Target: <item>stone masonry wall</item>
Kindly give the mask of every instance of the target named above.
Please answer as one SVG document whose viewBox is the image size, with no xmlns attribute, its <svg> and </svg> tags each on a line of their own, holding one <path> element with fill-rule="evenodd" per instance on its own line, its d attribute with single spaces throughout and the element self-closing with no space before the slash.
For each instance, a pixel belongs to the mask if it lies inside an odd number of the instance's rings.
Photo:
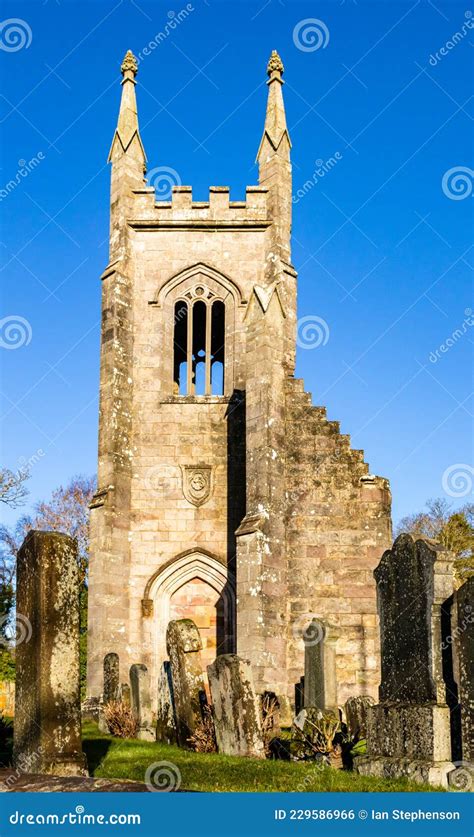
<svg viewBox="0 0 474 837">
<path fill-rule="evenodd" d="M 304 643 L 300 636 L 309 614 L 319 618 L 328 627 L 327 639 L 335 641 L 337 701 L 341 706 L 350 695 L 369 694 L 376 699 L 379 680 L 379 659 L 376 587 L 372 574 L 384 551 L 391 544 L 390 492 L 387 480 L 377 477 L 369 477 L 363 451 L 351 449 L 349 436 L 340 434 L 338 422 L 327 421 L 325 408 L 311 406 L 311 396 L 303 391 L 303 380 L 289 379 L 287 383 L 286 455 L 288 593 L 288 651 L 289 687 L 298 680 L 304 669 Z"/>
</svg>

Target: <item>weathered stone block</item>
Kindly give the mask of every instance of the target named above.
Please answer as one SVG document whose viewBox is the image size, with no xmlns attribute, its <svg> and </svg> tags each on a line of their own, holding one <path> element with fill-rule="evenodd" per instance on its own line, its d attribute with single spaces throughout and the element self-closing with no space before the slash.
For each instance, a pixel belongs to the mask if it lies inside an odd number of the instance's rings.
<svg viewBox="0 0 474 837">
<path fill-rule="evenodd" d="M 380 620 L 382 663 L 382 681 L 380 687 L 381 704 L 367 707 L 367 756 L 355 759 L 356 769 L 362 774 L 388 777 L 409 776 L 414 780 L 447 786 L 448 775 L 453 769 L 451 758 L 451 725 L 450 710 L 446 703 L 446 688 L 443 675 L 441 619 L 443 602 L 452 594 L 453 578 L 453 557 L 434 542 L 423 538 L 416 539 L 409 535 L 399 535 L 391 550 L 386 551 L 374 573 L 377 583 L 377 597 Z"/>
<path fill-rule="evenodd" d="M 452 556 L 438 544 L 425 538 L 415 538 L 405 533 L 396 539 L 392 549 L 386 551 L 374 573 L 377 584 L 377 597 L 380 621 L 382 665 L 382 679 L 380 689 L 380 701 L 420 704 L 433 701 L 445 703 L 446 691 L 442 673 L 441 644 L 441 604 L 453 593 Z"/>
<path fill-rule="evenodd" d="M 119 672 L 119 655 L 113 652 L 110 652 L 104 656 L 104 667 L 103 702 L 106 703 L 117 700 L 119 692 L 120 681 Z"/>
<path fill-rule="evenodd" d="M 250 663 L 233 654 L 218 656 L 214 664 L 208 666 L 209 683 L 213 705 L 216 737 L 219 752 L 228 755 L 250 756 L 257 758 L 264 758 L 264 748 L 261 725 L 259 703 L 254 687 Z"/>
<path fill-rule="evenodd" d="M 456 677 L 461 708 L 461 718 L 462 760 L 474 763 L 474 577 L 470 577 L 455 593 L 455 614 L 454 639 L 456 670 Z"/>
<path fill-rule="evenodd" d="M 81 741 L 79 646 L 79 576 L 76 542 L 67 535 L 55 532 L 31 531 L 27 536 L 17 555 L 17 616 L 25 630 L 24 640 L 17 643 L 16 654 L 16 696 L 13 757 L 15 764 L 27 760 L 30 771 L 64 776 L 73 775 L 87 775 Z"/>
<path fill-rule="evenodd" d="M 131 700 L 132 710 L 139 726 L 137 737 L 143 740 L 155 740 L 156 736 L 153 721 L 153 715 L 151 703 L 149 677 L 147 667 L 142 664 L 133 664 L 130 669 Z"/>
<path fill-rule="evenodd" d="M 161 669 L 158 687 L 158 701 L 157 716 L 156 739 L 168 744 L 175 744 L 177 740 L 174 703 L 172 689 L 172 682 L 170 665 L 169 661 L 165 661 Z"/>
<path fill-rule="evenodd" d="M 170 664 L 173 697 L 174 705 L 177 740 L 180 746 L 186 746 L 189 738 L 202 718 L 202 707 L 206 700 L 205 695 L 205 682 L 202 667 L 201 653 L 202 645 L 198 629 L 192 620 L 188 619 L 172 621 L 168 624 L 166 641 Z"/>
<path fill-rule="evenodd" d="M 368 713 L 369 707 L 373 706 L 375 700 L 371 697 L 366 695 L 362 696 L 352 697 L 347 700 L 344 706 L 347 726 L 352 740 L 358 740 L 366 738 L 368 725 Z"/>
</svg>

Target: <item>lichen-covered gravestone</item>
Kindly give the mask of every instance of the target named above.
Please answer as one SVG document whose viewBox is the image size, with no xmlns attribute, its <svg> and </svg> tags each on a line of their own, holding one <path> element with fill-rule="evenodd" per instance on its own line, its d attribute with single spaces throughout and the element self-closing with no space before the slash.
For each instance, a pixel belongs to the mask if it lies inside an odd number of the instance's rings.
<svg viewBox="0 0 474 837">
<path fill-rule="evenodd" d="M 161 667 L 158 685 L 158 697 L 157 720 L 156 737 L 158 741 L 169 744 L 176 744 L 177 737 L 176 730 L 174 706 L 170 665 L 169 661 L 165 661 Z"/>
<path fill-rule="evenodd" d="M 67 535 L 55 532 L 31 531 L 27 536 L 17 555 L 17 620 L 25 629 L 23 640 L 16 643 L 16 699 L 14 733 L 14 761 L 17 765 L 27 759 L 31 772 L 64 776 L 87 775 L 81 741 L 79 644 L 79 576 L 76 542 Z"/>
<path fill-rule="evenodd" d="M 113 652 L 110 652 L 104 656 L 103 671 L 104 678 L 103 687 L 103 700 L 104 704 L 117 700 L 119 695 L 120 682 L 119 671 L 119 655 Z"/>
<path fill-rule="evenodd" d="M 202 719 L 202 707 L 205 702 L 205 682 L 203 672 L 201 656 L 202 644 L 198 629 L 193 621 L 189 619 L 171 621 L 168 625 L 166 638 L 171 674 L 177 741 L 180 746 L 186 746 L 190 737 Z"/>
<path fill-rule="evenodd" d="M 360 696 L 352 697 L 347 700 L 344 707 L 345 711 L 347 725 L 351 739 L 358 741 L 365 738 L 367 733 L 368 719 L 368 711 L 369 707 L 374 705 L 375 702 L 371 696 Z"/>
<path fill-rule="evenodd" d="M 356 759 L 356 769 L 365 775 L 386 776 L 409 776 L 412 780 L 447 786 L 447 774 L 453 769 L 451 758 L 450 710 L 446 703 L 446 687 L 443 679 L 442 656 L 441 608 L 453 591 L 453 556 L 433 541 L 404 534 L 398 537 L 391 550 L 386 551 L 374 573 L 376 579 L 381 637 L 381 662 L 382 678 L 379 691 L 380 704 L 368 708 L 367 755 Z"/>
<path fill-rule="evenodd" d="M 265 757 L 260 715 L 259 703 L 254 687 L 250 662 L 232 654 L 218 656 L 215 662 L 207 668 L 213 706 L 216 737 L 219 754 L 234 755 L 261 758 Z"/>
<path fill-rule="evenodd" d="M 474 577 L 470 577 L 458 590 L 455 595 L 456 614 L 455 637 L 456 672 L 461 710 L 462 761 L 474 763 Z"/>
<path fill-rule="evenodd" d="M 144 740 L 155 740 L 156 736 L 156 732 L 154 728 L 152 707 L 151 703 L 149 677 L 148 671 L 146 666 L 142 664 L 133 664 L 130 669 L 131 699 L 132 711 L 138 723 L 138 729 L 137 738 Z"/>
<path fill-rule="evenodd" d="M 318 619 L 312 619 L 303 634 L 304 648 L 304 707 L 316 707 L 322 710 L 325 708 L 324 667 L 324 648 L 325 630 L 323 624 Z"/>
<path fill-rule="evenodd" d="M 131 694 L 130 685 L 127 683 L 121 683 L 119 690 L 119 698 L 126 706 L 131 706 Z"/>
</svg>

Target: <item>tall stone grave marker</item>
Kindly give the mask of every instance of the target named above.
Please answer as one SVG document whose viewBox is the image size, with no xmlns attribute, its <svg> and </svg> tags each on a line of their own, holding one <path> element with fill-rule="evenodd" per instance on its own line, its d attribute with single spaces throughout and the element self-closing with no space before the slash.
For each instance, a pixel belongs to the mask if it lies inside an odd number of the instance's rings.
<svg viewBox="0 0 474 837">
<path fill-rule="evenodd" d="M 216 737 L 219 752 L 228 755 L 249 756 L 259 758 L 265 758 L 258 697 L 255 692 L 250 662 L 232 654 L 218 656 L 215 662 L 207 668 L 213 705 Z"/>
<path fill-rule="evenodd" d="M 32 772 L 45 773 L 62 776 L 87 775 L 81 742 L 80 681 L 79 656 L 79 577 L 76 542 L 68 536 L 57 532 L 30 531 L 17 555 L 17 620 L 25 629 L 24 641 L 18 641 L 16 649 L 16 697 L 13 756 L 15 764 L 27 761 Z"/>
<path fill-rule="evenodd" d="M 155 740 L 156 736 L 153 720 L 153 716 L 150 693 L 149 674 L 146 666 L 142 664 L 133 664 L 130 669 L 131 704 L 133 713 L 138 723 L 139 727 L 137 737 L 142 740 Z"/>
<path fill-rule="evenodd" d="M 205 701 L 205 682 L 202 665 L 201 654 L 202 644 L 199 632 L 194 622 L 189 619 L 173 620 L 168 624 L 166 640 L 171 672 L 172 690 L 174 705 L 177 741 L 180 746 L 186 746 L 189 738 L 202 718 L 202 706 Z"/>
<path fill-rule="evenodd" d="M 391 550 L 386 551 L 374 573 L 376 579 L 381 638 L 381 659 L 382 679 L 379 691 L 380 703 L 368 708 L 367 727 L 367 755 L 356 760 L 356 767 L 361 774 L 380 776 L 410 776 L 413 780 L 447 786 L 447 774 L 453 769 L 451 758 L 450 710 L 446 704 L 446 691 L 442 669 L 441 605 L 453 592 L 453 560 L 450 554 L 433 541 L 404 534 L 398 537 Z"/>
<path fill-rule="evenodd" d="M 323 625 L 318 619 L 312 619 L 310 623 L 302 635 L 304 643 L 304 707 L 316 707 L 324 711 L 325 705 L 324 668 L 324 646 L 325 630 Z"/>
<path fill-rule="evenodd" d="M 455 601 L 456 623 L 454 633 L 455 641 L 456 675 L 461 713 L 462 761 L 474 764 L 474 577 L 470 577 L 455 593 Z"/>
<path fill-rule="evenodd" d="M 110 652 L 104 656 L 104 672 L 103 695 L 103 700 L 104 704 L 118 699 L 120 687 L 119 666 L 119 657 L 117 653 Z"/>
<path fill-rule="evenodd" d="M 158 698 L 156 740 L 169 744 L 176 744 L 176 727 L 171 673 L 169 661 L 165 661 L 162 666 L 158 683 Z"/>
</svg>

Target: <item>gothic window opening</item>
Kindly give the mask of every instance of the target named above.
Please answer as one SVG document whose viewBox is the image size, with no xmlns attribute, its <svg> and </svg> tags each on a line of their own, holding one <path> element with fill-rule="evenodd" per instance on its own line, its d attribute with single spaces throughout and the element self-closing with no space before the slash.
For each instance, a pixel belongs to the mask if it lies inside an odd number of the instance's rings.
<svg viewBox="0 0 474 837">
<path fill-rule="evenodd" d="M 211 348 L 211 390 L 213 394 L 224 395 L 224 354 L 225 332 L 225 306 L 223 302 L 216 300 L 212 306 Z"/>
<path fill-rule="evenodd" d="M 174 310 L 174 390 L 175 395 L 195 395 L 199 396 L 224 394 L 225 328 L 225 305 L 221 300 L 212 299 L 214 294 L 209 293 L 207 299 L 202 298 L 205 292 L 204 288 L 196 287 L 193 293 L 186 294 L 190 301 L 177 301 Z M 192 301 L 193 294 L 199 298 Z"/>
<path fill-rule="evenodd" d="M 186 395 L 187 367 L 187 350 L 188 328 L 188 306 L 186 302 L 182 301 L 178 301 L 175 306 L 174 311 L 174 374 L 175 394 Z"/>
</svg>

